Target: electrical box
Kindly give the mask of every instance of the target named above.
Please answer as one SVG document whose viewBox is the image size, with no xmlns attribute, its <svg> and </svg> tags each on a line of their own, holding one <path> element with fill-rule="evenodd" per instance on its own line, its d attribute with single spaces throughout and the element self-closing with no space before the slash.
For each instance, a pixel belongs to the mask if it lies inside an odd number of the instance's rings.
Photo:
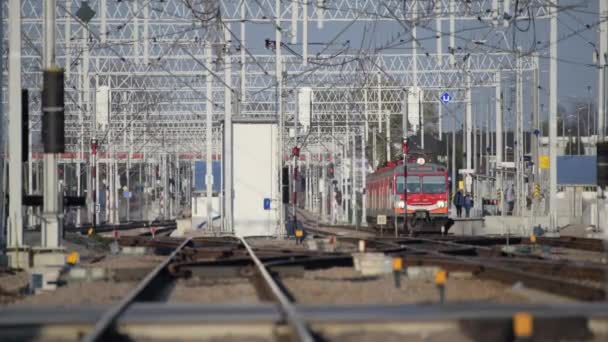
<svg viewBox="0 0 608 342">
<path fill-rule="evenodd" d="M 275 235 L 277 231 L 278 211 L 271 205 L 269 209 L 265 209 L 264 203 L 266 199 L 271 199 L 273 203 L 281 203 L 281 190 L 282 184 L 279 183 L 279 175 L 282 171 L 279 167 L 278 161 L 277 136 L 278 128 L 276 123 L 272 122 L 263 123 L 255 122 L 233 122 L 233 151 L 234 168 L 233 173 L 234 185 L 233 220 L 235 236 L 266 236 Z"/>
</svg>

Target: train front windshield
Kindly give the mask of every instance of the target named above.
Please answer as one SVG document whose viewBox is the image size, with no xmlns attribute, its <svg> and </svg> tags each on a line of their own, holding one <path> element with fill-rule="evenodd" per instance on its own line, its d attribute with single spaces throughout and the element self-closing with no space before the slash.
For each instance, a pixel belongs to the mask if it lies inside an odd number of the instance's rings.
<svg viewBox="0 0 608 342">
<path fill-rule="evenodd" d="M 446 191 L 446 180 L 444 176 L 424 176 L 422 183 L 422 192 L 425 193 L 435 194 L 442 193 Z"/>
<path fill-rule="evenodd" d="M 407 189 L 409 194 L 418 193 L 429 193 L 433 194 L 442 193 L 446 191 L 446 181 L 444 176 L 426 176 L 422 177 L 418 176 L 407 176 Z M 399 194 L 403 193 L 404 183 L 404 177 L 399 175 L 396 179 L 396 193 Z"/>
<path fill-rule="evenodd" d="M 421 177 L 419 176 L 408 176 L 407 179 L 407 192 L 410 193 L 420 193 L 421 191 Z M 404 176 L 398 176 L 396 180 L 396 193 L 400 194 L 403 193 L 404 187 Z"/>
</svg>

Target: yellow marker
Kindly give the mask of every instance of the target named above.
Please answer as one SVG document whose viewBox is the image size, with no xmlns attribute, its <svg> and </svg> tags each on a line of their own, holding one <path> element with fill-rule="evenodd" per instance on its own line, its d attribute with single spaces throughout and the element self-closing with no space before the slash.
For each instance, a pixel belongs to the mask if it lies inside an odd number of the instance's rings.
<svg viewBox="0 0 608 342">
<path fill-rule="evenodd" d="M 403 259 L 400 257 L 396 257 L 392 259 L 392 264 L 394 272 L 395 271 L 401 271 L 403 268 Z"/>
<path fill-rule="evenodd" d="M 88 236 L 92 236 L 94 234 L 94 230 L 92 227 L 88 229 L 88 233 L 87 231 Z"/>
<path fill-rule="evenodd" d="M 79 254 L 76 252 L 71 252 L 67 257 L 67 263 L 73 265 L 77 264 L 79 261 Z"/>
<path fill-rule="evenodd" d="M 532 243 L 536 243 L 536 238 L 535 234 L 531 234 L 530 237 L 530 242 Z"/>
<path fill-rule="evenodd" d="M 447 273 L 445 270 L 439 269 L 435 274 L 435 281 L 436 285 L 443 285 L 446 283 L 447 277 Z"/>
<path fill-rule="evenodd" d="M 516 337 L 523 338 L 531 337 L 533 333 L 533 320 L 532 316 L 528 313 L 522 312 L 518 312 L 513 317 L 513 331 Z"/>
<path fill-rule="evenodd" d="M 296 237 L 302 237 L 303 235 L 303 231 L 299 229 L 296 229 L 295 232 Z"/>
</svg>

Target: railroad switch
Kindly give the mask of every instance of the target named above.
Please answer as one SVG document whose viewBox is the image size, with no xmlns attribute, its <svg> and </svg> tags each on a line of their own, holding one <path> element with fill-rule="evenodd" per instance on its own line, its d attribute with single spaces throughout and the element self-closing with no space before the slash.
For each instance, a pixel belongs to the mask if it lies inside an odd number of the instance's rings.
<svg viewBox="0 0 608 342">
<path fill-rule="evenodd" d="M 439 294 L 440 304 L 444 304 L 445 300 L 445 284 L 447 280 L 447 273 L 444 269 L 439 269 L 435 274 L 435 283 L 437 287 Z"/>
<path fill-rule="evenodd" d="M 392 259 L 392 264 L 395 287 L 400 288 L 401 281 L 400 283 L 401 276 L 403 272 L 403 259 L 400 257 L 396 257 Z"/>
<path fill-rule="evenodd" d="M 515 336 L 515 341 L 522 342 L 527 341 L 531 341 L 533 333 L 533 318 L 531 314 L 524 312 L 517 312 L 513 317 L 513 332 Z"/>
<path fill-rule="evenodd" d="M 303 242 L 304 232 L 302 229 L 296 229 L 295 232 L 296 240 L 296 244 L 301 244 Z"/>
<path fill-rule="evenodd" d="M 71 252 L 66 258 L 67 263 L 71 265 L 76 265 L 79 261 L 79 254 L 76 252 Z"/>
</svg>

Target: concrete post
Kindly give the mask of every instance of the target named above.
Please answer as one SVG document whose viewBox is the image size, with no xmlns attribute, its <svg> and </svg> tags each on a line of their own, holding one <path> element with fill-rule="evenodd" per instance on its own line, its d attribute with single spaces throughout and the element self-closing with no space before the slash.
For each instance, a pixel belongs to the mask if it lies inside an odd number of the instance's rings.
<svg viewBox="0 0 608 342">
<path fill-rule="evenodd" d="M 21 21 L 20 0 L 9 0 L 8 5 L 8 27 L 9 31 L 8 44 L 8 104 L 9 116 L 8 136 L 9 154 L 8 158 L 9 166 L 9 204 L 7 238 L 7 247 L 12 248 L 18 248 L 23 246 L 23 216 L 22 199 L 23 179 L 21 157 L 22 155 L 21 106 Z"/>
<path fill-rule="evenodd" d="M 44 154 L 43 205 L 43 217 L 41 239 L 41 246 L 44 248 L 59 248 L 62 228 L 62 223 L 59 217 L 59 200 L 58 196 L 59 192 L 57 170 L 57 156 L 54 154 Z M 44 69 L 55 67 L 55 20 L 56 0 L 46 0 L 44 3 L 44 56 L 42 65 Z"/>
<path fill-rule="evenodd" d="M 558 7 L 559 0 L 554 0 L 554 4 L 551 8 L 550 31 L 550 52 L 549 93 L 550 97 L 549 102 L 550 106 L 549 113 L 549 151 L 550 167 L 549 171 L 550 177 L 550 197 L 549 205 L 552 216 L 551 222 L 555 225 L 555 221 L 557 198 L 557 166 L 556 168 L 558 146 L 557 135 L 557 102 L 558 80 L 558 63 L 557 59 L 558 55 Z M 556 226 L 549 227 L 554 230 Z"/>
<path fill-rule="evenodd" d="M 232 114 L 232 101 L 233 101 L 231 85 L 232 85 L 232 79 L 231 75 L 232 71 L 231 56 L 228 48 L 224 57 L 225 71 L 224 79 L 225 83 L 225 101 L 224 105 L 225 109 L 224 122 L 224 147 L 222 155 L 223 157 L 223 166 L 224 170 L 223 174 L 224 196 L 224 215 L 225 229 L 233 233 L 233 161 Z M 230 32 L 225 28 L 224 35 L 226 43 L 230 38 Z M 238 101 L 238 95 L 234 99 Z"/>
<path fill-rule="evenodd" d="M 208 42 L 205 47 L 205 63 L 207 66 L 207 70 L 205 71 L 206 83 L 206 164 L 206 176 L 205 178 L 206 194 L 207 222 L 206 227 L 209 231 L 213 231 L 215 236 L 216 234 L 213 228 L 212 205 L 213 195 L 212 197 L 213 187 L 212 162 L 212 118 L 213 112 L 212 91 L 213 81 L 211 73 L 208 70 L 212 68 L 211 59 L 211 47 Z"/>
</svg>

